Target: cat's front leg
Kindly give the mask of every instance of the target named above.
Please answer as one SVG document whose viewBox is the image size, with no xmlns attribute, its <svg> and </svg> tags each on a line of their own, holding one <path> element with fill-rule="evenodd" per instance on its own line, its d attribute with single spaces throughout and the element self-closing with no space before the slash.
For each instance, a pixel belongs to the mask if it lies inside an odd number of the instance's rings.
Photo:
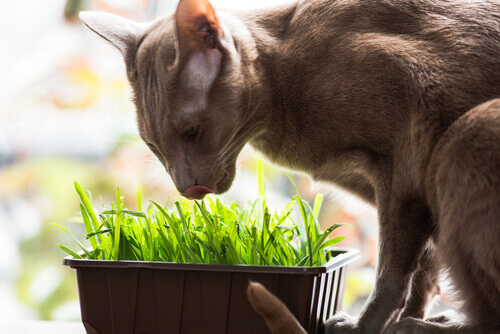
<svg viewBox="0 0 500 334">
<path fill-rule="evenodd" d="M 424 202 L 406 197 L 400 200 L 395 200 L 395 195 L 391 194 L 386 198 L 390 198 L 389 205 L 379 207 L 379 219 L 380 223 L 379 236 L 379 252 L 376 283 L 371 295 L 360 316 L 357 320 L 343 313 L 337 314 L 325 323 L 325 334 L 379 334 L 383 332 L 391 318 L 404 307 L 412 275 L 417 268 L 419 259 L 429 238 L 431 231 L 431 219 L 430 214 Z"/>
<path fill-rule="evenodd" d="M 436 295 L 440 293 L 438 282 L 439 267 L 435 258 L 433 245 L 429 245 L 419 260 L 419 267 L 412 277 L 411 286 L 404 310 L 399 317 L 399 319 L 411 318 L 424 319 L 426 309 L 430 301 Z M 397 321 L 398 317 L 393 320 Z"/>
</svg>

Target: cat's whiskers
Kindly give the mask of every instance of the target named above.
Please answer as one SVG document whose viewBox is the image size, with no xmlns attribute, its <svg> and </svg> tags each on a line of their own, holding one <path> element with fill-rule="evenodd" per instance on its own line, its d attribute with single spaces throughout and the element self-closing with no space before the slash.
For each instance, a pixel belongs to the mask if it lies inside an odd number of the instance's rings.
<svg viewBox="0 0 500 334">
<path fill-rule="evenodd" d="M 224 146 L 220 150 L 218 155 L 218 159 L 215 160 L 215 164 L 219 163 L 222 157 L 226 156 L 226 152 L 228 151 L 232 144 L 239 131 L 246 125 L 255 111 L 255 108 L 252 113 L 248 113 L 251 103 L 249 102 L 245 106 L 238 109 L 239 110 L 245 108 L 246 108 L 245 112 L 246 116 L 240 123 L 237 129 L 231 136 Z"/>
<path fill-rule="evenodd" d="M 237 130 L 233 134 L 228 141 L 220 151 L 218 155 L 218 158 L 214 161 L 214 165 L 218 165 L 238 149 L 241 142 L 246 142 L 247 136 L 250 133 L 262 124 L 260 121 L 256 122 L 249 127 L 245 128 L 253 116 L 260 106 L 260 100 L 249 114 L 247 113 L 246 117 L 242 120 Z M 251 104 L 249 103 L 247 106 L 247 111 Z"/>
<path fill-rule="evenodd" d="M 222 161 L 226 162 L 227 164 L 231 163 L 226 161 L 228 157 L 232 154 L 238 149 L 240 148 L 240 145 L 246 142 L 247 136 L 249 134 L 256 128 L 257 128 L 259 124 L 257 123 L 249 127 L 244 130 L 237 138 L 232 140 L 230 146 L 229 144 L 223 153 L 222 151 L 216 161 L 216 163 L 220 163 Z"/>
<path fill-rule="evenodd" d="M 223 154 L 218 157 L 214 164 L 213 169 L 217 168 L 217 169 L 221 171 L 225 171 L 234 163 L 234 159 L 231 159 L 231 155 L 237 154 L 239 150 L 241 150 L 242 146 L 247 142 L 249 138 L 255 131 L 255 130 L 259 128 L 262 122 L 258 122 L 253 124 L 242 132 L 240 134 L 237 138 L 232 141 Z"/>
</svg>

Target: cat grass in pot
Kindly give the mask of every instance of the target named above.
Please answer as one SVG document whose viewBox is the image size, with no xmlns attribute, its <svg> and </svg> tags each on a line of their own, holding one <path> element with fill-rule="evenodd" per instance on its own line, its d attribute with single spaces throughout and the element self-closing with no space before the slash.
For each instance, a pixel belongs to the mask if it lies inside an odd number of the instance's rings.
<svg viewBox="0 0 500 334">
<path fill-rule="evenodd" d="M 81 252 L 77 252 L 64 245 L 58 246 L 71 255 L 62 262 L 77 270 L 82 320 L 88 333 L 269 333 L 265 321 L 253 311 L 247 299 L 248 285 L 251 281 L 250 296 L 268 289 L 283 300 L 282 307 L 291 309 L 299 324 L 312 333 L 320 333 L 325 320 L 341 307 L 347 264 L 357 258 L 357 251 L 330 247 L 343 240 L 343 236 L 328 238 L 331 232 L 343 224 L 336 224 L 321 233 L 316 220 L 323 198 L 318 195 L 312 208 L 297 195 L 284 209 L 271 213 L 263 197 L 244 206 L 234 204 L 226 205 L 212 198 L 196 202 L 184 200 L 176 202 L 172 210 L 153 202 L 147 211 L 133 211 L 125 209 L 119 191 L 111 209 L 96 210 L 93 206 L 90 194 L 75 183 L 81 202 L 81 213 L 91 247 L 87 249 L 80 241 Z M 301 212 L 296 224 L 292 219 L 294 209 Z M 71 234 L 65 227 L 60 228 Z"/>
</svg>

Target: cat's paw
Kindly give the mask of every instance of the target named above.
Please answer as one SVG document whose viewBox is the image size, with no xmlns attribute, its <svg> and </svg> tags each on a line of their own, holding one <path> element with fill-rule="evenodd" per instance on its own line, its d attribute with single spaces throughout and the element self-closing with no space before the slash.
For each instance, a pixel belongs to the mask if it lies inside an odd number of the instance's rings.
<svg viewBox="0 0 500 334">
<path fill-rule="evenodd" d="M 338 312 L 332 317 L 326 321 L 324 333 L 327 334 L 361 334 L 358 324 L 357 319 L 343 312 Z"/>
<path fill-rule="evenodd" d="M 436 327 L 422 320 L 414 318 L 405 318 L 398 322 L 390 324 L 383 334 L 431 334 L 435 332 L 431 329 Z"/>
<path fill-rule="evenodd" d="M 426 319 L 427 322 L 431 322 L 443 324 L 459 323 L 463 321 L 463 319 L 461 315 L 452 310 L 448 310 L 437 315 Z"/>
</svg>

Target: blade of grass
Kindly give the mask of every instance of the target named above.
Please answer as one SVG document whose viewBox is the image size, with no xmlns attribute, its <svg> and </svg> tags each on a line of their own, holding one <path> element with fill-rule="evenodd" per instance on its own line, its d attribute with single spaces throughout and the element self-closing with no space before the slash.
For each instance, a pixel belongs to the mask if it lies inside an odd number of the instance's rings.
<svg viewBox="0 0 500 334">
<path fill-rule="evenodd" d="M 141 184 L 138 184 L 137 189 L 137 211 L 141 212 L 142 210 L 142 189 L 140 185 Z"/>
<path fill-rule="evenodd" d="M 74 257 L 72 258 L 79 259 L 84 259 L 81 256 L 66 246 L 62 244 L 58 243 L 58 247 L 69 254 L 70 255 Z"/>
<path fill-rule="evenodd" d="M 94 229 L 97 230 L 100 224 L 96 216 L 92 205 L 84 191 L 82 187 L 75 180 L 74 185 L 76 190 L 86 210 L 89 215 L 94 226 Z"/>
<path fill-rule="evenodd" d="M 310 255 L 313 255 L 312 248 L 312 238 L 311 231 L 310 227 L 308 223 L 309 222 L 306 211 L 305 207 L 304 202 L 301 197 L 297 194 L 294 198 L 296 199 L 299 205 L 300 210 L 304 224 L 306 234 L 306 238 L 308 250 Z M 313 264 L 313 256 L 309 256 L 310 266 L 314 265 Z"/>
<path fill-rule="evenodd" d="M 173 232 L 179 246 L 179 251 L 180 249 L 179 255 L 180 255 L 183 262 L 187 261 L 188 257 L 186 253 L 186 248 L 184 247 L 184 243 L 178 230 L 178 225 L 172 220 L 170 216 L 163 207 L 156 203 L 157 202 L 152 201 L 152 202 L 163 215 L 163 216 L 167 221 L 172 231 Z"/>
<path fill-rule="evenodd" d="M 91 255 L 90 253 L 77 238 L 64 227 L 60 225 L 55 223 L 50 223 L 53 225 L 58 227 L 64 231 L 68 234 L 76 241 L 80 248 L 84 251 L 88 258 L 89 256 L 89 259 Z"/>
<path fill-rule="evenodd" d="M 129 215 L 140 218 L 147 218 L 147 215 L 143 212 L 131 210 L 122 209 L 121 212 L 121 213 Z M 102 212 L 101 213 L 101 214 L 108 215 L 116 215 L 118 211 L 114 210 L 107 210 Z"/>
<path fill-rule="evenodd" d="M 114 232 L 113 253 L 113 259 L 118 260 L 119 253 L 120 247 L 120 240 L 121 224 L 122 216 L 121 212 L 122 206 L 122 202 L 120 194 L 119 188 L 117 188 L 116 197 L 116 215 L 114 225 Z"/>
<path fill-rule="evenodd" d="M 331 226 L 327 229 L 325 231 L 320 237 L 317 241 L 311 253 L 312 254 L 316 254 L 320 248 L 323 243 L 332 232 L 337 228 L 347 224 L 339 223 Z"/>
<path fill-rule="evenodd" d="M 97 249 L 97 244 L 96 235 L 94 234 L 94 230 L 91 224 L 90 219 L 85 208 L 81 202 L 80 205 L 80 209 L 84 223 L 87 234 L 87 237 L 89 240 L 94 251 L 95 250 Z"/>
<path fill-rule="evenodd" d="M 340 242 L 345 239 L 345 236 L 340 236 L 336 237 L 329 239 L 322 244 L 319 249 L 323 249 L 334 245 Z"/>
<path fill-rule="evenodd" d="M 264 198 L 265 196 L 265 187 L 264 180 L 263 163 L 261 158 L 258 158 L 256 159 L 257 163 L 257 169 L 258 179 L 259 193 L 259 197 Z"/>
</svg>

